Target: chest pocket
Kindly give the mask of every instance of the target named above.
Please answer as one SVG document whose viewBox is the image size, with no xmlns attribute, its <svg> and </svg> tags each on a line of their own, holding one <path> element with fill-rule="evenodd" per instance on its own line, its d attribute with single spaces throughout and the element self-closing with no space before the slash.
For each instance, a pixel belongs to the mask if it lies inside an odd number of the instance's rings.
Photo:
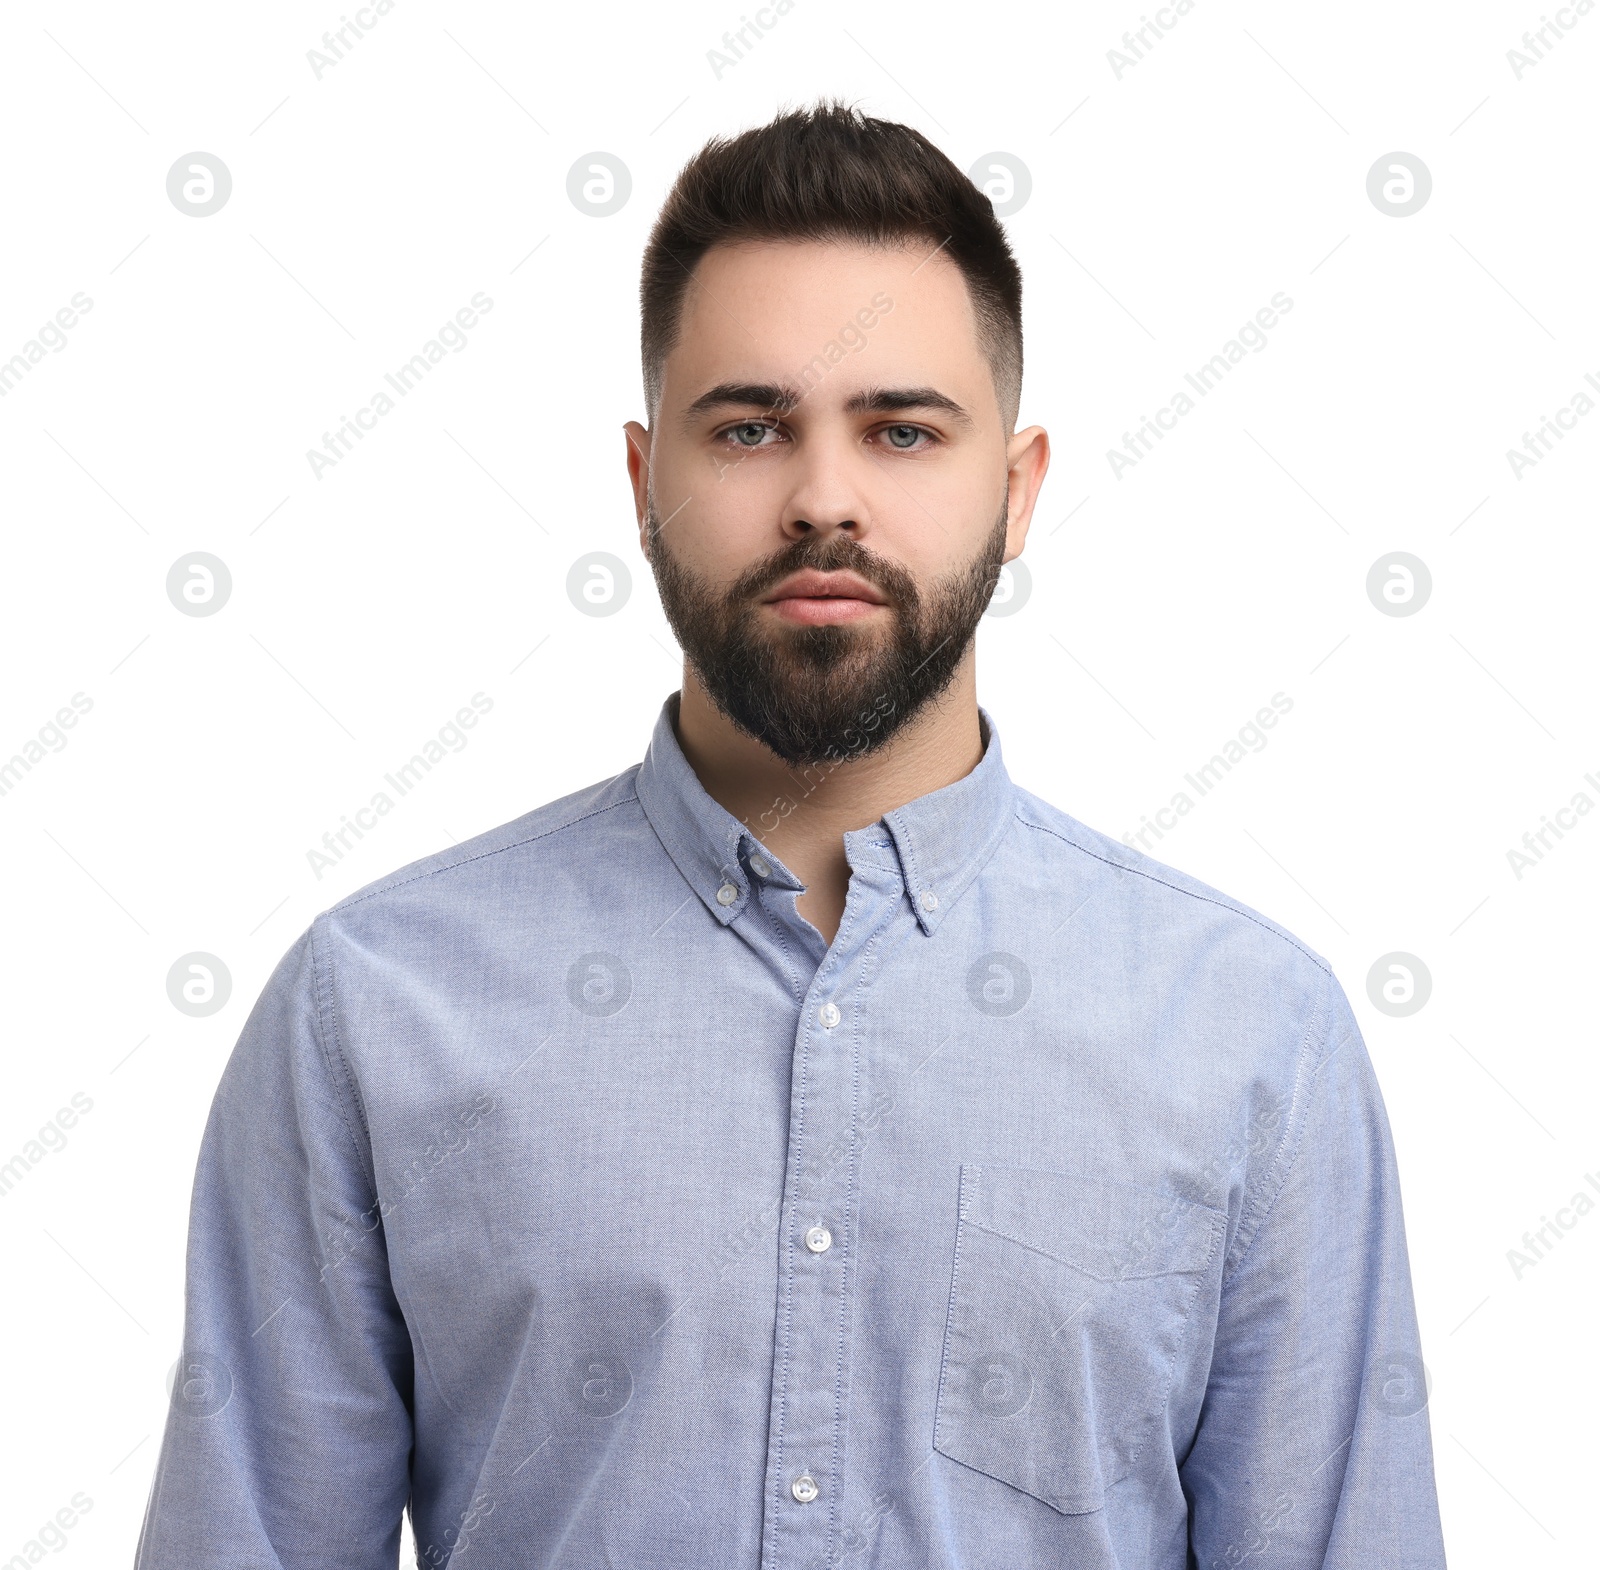
<svg viewBox="0 0 1600 1570">
<path fill-rule="evenodd" d="M 1165 1408 L 1179 1355 L 1190 1336 L 1196 1299 L 1218 1256 L 1225 1215 L 1180 1197 L 1085 1176 L 1007 1166 L 962 1164 L 954 1267 L 935 1416 L 934 1448 L 946 1456 L 1028 1493 L 1068 1515 L 1101 1509 L 1106 1489 L 1130 1472 Z"/>
</svg>

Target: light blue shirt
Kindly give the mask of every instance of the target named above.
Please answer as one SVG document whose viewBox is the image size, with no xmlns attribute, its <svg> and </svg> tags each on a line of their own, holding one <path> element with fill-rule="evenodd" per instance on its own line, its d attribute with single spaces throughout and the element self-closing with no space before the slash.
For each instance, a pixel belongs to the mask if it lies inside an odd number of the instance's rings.
<svg viewBox="0 0 1600 1570">
<path fill-rule="evenodd" d="M 1430 1570 L 1443 1565 L 1423 1375 L 1390 1131 L 1362 1037 L 1329 963 L 1273 921 L 1079 822 L 1010 781 L 992 718 L 973 772 L 845 835 L 849 900 L 831 945 L 795 909 L 801 884 L 760 837 L 828 785 L 828 767 L 796 772 L 793 794 L 748 828 L 706 794 L 675 740 L 672 695 L 640 765 L 374 882 L 316 917 L 267 981 L 224 1071 L 202 1141 L 190 1221 L 184 1353 L 139 1547 L 142 1570 L 393 1570 L 407 1503 L 422 1567 L 680 1570 L 1189 1570 Z"/>
</svg>

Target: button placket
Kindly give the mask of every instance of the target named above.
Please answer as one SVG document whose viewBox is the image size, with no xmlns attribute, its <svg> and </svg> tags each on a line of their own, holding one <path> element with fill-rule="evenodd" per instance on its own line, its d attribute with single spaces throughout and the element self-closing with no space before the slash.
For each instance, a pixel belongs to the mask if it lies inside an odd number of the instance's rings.
<svg viewBox="0 0 1600 1570">
<path fill-rule="evenodd" d="M 853 1258 L 848 1242 L 856 1179 L 862 1010 L 871 1006 L 860 989 L 861 965 L 888 922 L 906 909 L 899 871 L 872 861 L 853 873 L 841 930 L 848 947 L 831 944 L 799 1007 L 791 1076 L 789 1155 L 780 1223 L 779 1296 L 774 1354 L 767 1478 L 769 1505 L 762 1557 L 763 1570 L 799 1570 L 829 1561 L 848 1488 L 843 1447 L 850 1384 Z"/>
<path fill-rule="evenodd" d="M 836 1412 L 833 1396 L 849 1354 L 841 1342 L 839 1299 L 845 1262 L 822 1215 L 841 1214 L 848 1201 L 854 1157 L 853 1053 L 843 1050 L 855 1034 L 841 1029 L 845 1011 L 829 996 L 809 1010 L 815 1026 L 802 1028 L 805 1074 L 805 1137 L 786 1236 L 798 1242 L 790 1316 L 791 1376 L 784 1426 L 791 1494 L 796 1506 L 814 1503 L 828 1490 L 836 1503 L 838 1485 L 827 1466 L 834 1455 Z M 833 1511 L 799 1512 L 806 1536 L 788 1545 L 795 1564 L 806 1564 L 826 1553 Z M 853 956 L 835 953 L 829 961 L 827 991 L 845 985 L 853 966 Z"/>
</svg>

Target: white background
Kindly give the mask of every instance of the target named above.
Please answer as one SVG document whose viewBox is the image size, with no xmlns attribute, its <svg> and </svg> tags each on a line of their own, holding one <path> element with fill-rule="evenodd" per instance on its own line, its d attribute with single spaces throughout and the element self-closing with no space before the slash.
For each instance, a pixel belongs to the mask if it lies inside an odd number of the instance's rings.
<svg viewBox="0 0 1600 1570">
<path fill-rule="evenodd" d="M 679 666 L 634 535 L 621 424 L 640 415 L 636 277 L 646 231 L 675 170 L 700 144 L 827 92 L 923 129 L 964 169 L 997 150 L 1030 171 L 1032 196 L 1006 223 L 1025 275 L 1025 422 L 1047 426 L 1056 454 L 1026 554 L 1032 598 L 980 630 L 980 686 L 1017 781 L 1112 835 L 1135 829 L 1278 691 L 1293 710 L 1153 852 L 1282 922 L 1330 960 L 1353 1001 L 1386 1097 L 1399 1149 L 1447 1542 L 1454 1567 L 1571 1566 L 1592 1555 L 1598 1214 L 1583 1217 L 1519 1280 L 1506 1255 L 1598 1172 L 1593 997 L 1598 815 L 1586 816 L 1518 879 L 1506 853 L 1600 774 L 1593 682 L 1597 410 L 1519 478 L 1505 454 L 1599 374 L 1593 157 L 1600 13 L 1587 13 L 1519 79 L 1506 54 L 1541 17 L 1536 4 L 1288 7 L 1201 0 L 1119 77 L 1109 60 L 1137 5 L 927 8 L 799 1 L 720 77 L 707 57 L 742 14 L 729 4 L 518 7 L 397 2 L 332 69 L 308 63 L 338 5 L 6 8 L 0 357 L 10 357 L 81 290 L 94 305 L 0 401 L 4 574 L 0 761 L 23 748 L 80 691 L 93 708 L 0 799 L 8 1018 L 0 1164 L 18 1155 L 75 1092 L 93 1108 L 0 1199 L 7 1361 L 0 1561 L 81 1490 L 94 1502 L 61 1551 L 77 1566 L 130 1564 L 180 1342 L 184 1235 L 197 1145 L 219 1071 L 271 966 L 316 913 L 386 871 L 635 763 Z M 306 855 L 478 691 L 494 703 L 465 746 L 319 879 Z M 305 455 L 479 290 L 493 310 L 340 465 L 316 478 Z M 1153 453 L 1118 478 L 1105 455 L 1279 291 L 1294 307 Z M 630 563 L 634 593 L 615 616 L 582 616 L 566 596 L 568 569 L 596 549 Z M 233 593 L 214 616 L 181 615 L 165 592 L 169 568 L 199 550 L 228 564 Z M 168 970 L 193 950 L 224 960 L 233 992 L 219 1013 L 191 1018 L 168 1002 Z M 225 207 L 198 219 L 168 200 L 167 171 L 194 150 L 222 159 L 234 182 Z M 595 150 L 623 161 L 634 187 L 621 212 L 597 219 L 567 198 L 568 169 Z M 1432 595 L 1413 616 L 1383 615 L 1366 594 L 1368 569 L 1396 550 L 1428 565 Z M 1433 989 L 1421 1011 L 1391 1018 L 1368 1000 L 1368 970 L 1393 950 L 1422 959 Z M 1432 197 L 1406 218 L 1368 199 L 1368 169 L 1396 150 L 1428 166 Z"/>
</svg>

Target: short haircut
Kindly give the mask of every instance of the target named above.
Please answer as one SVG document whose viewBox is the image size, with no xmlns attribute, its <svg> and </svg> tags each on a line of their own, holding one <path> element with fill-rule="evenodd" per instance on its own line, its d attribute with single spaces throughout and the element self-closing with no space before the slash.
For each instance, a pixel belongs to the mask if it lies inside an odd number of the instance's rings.
<svg viewBox="0 0 1600 1570">
<path fill-rule="evenodd" d="M 980 347 L 989 363 L 1006 432 L 1015 430 L 1022 381 L 1021 273 L 991 202 L 965 174 L 917 130 L 900 123 L 872 118 L 839 101 L 821 101 L 813 107 L 781 113 L 770 122 L 732 138 L 713 138 L 684 166 L 662 206 L 644 252 L 641 282 L 641 342 L 645 395 L 651 423 L 658 417 L 666 358 L 677 342 L 684 297 L 697 264 L 713 245 L 750 240 L 853 241 L 879 246 L 924 242 L 950 259 L 964 275 L 976 318 Z"/>
</svg>

